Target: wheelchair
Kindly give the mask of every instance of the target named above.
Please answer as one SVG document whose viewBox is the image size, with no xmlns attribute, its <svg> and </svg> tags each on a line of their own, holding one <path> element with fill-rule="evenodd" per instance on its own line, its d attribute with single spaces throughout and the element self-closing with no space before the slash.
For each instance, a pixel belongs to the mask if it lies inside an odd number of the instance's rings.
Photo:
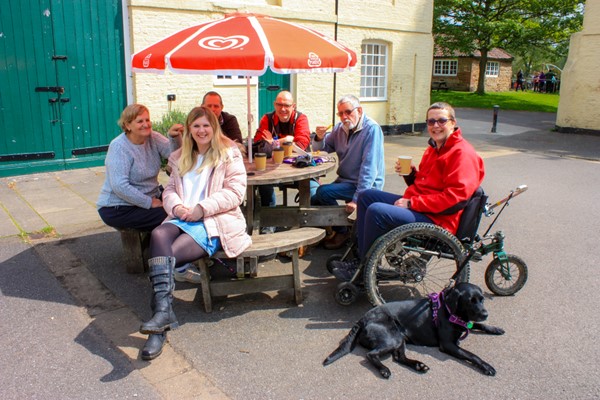
<svg viewBox="0 0 600 400">
<path fill-rule="evenodd" d="M 470 277 L 470 262 L 482 261 L 482 256 L 492 253 L 494 257 L 485 270 L 485 282 L 488 289 L 497 295 L 504 296 L 514 295 L 525 285 L 528 275 L 527 265 L 520 257 L 504 252 L 504 234 L 501 230 L 489 235 L 490 231 L 500 215 L 511 199 L 527 190 L 527 185 L 520 185 L 505 198 L 493 204 L 486 203 L 488 199 L 482 188 L 478 189 L 465 205 L 456 236 L 440 226 L 429 223 L 412 223 L 400 226 L 377 239 L 366 254 L 366 260 L 358 269 L 350 281 L 339 283 L 335 296 L 337 302 L 342 305 L 351 305 L 356 299 L 360 292 L 366 292 L 371 303 L 375 306 L 394 301 L 427 296 L 429 293 L 438 292 L 456 282 L 468 282 Z M 327 262 L 327 268 L 331 273 L 331 262 L 357 256 L 355 243 L 351 243 L 343 255 L 332 255 Z M 482 236 L 477 233 L 482 216 L 491 217 L 494 213 L 494 208 L 502 206 Z"/>
</svg>

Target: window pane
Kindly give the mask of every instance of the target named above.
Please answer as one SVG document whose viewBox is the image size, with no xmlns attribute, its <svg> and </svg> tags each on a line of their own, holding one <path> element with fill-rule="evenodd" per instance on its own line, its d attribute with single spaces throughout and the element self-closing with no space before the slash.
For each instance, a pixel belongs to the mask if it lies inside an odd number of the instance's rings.
<svg viewBox="0 0 600 400">
<path fill-rule="evenodd" d="M 386 99 L 387 74 L 387 46 L 383 44 L 373 43 L 363 43 L 361 47 L 361 80 L 360 97 L 374 99 Z"/>
</svg>

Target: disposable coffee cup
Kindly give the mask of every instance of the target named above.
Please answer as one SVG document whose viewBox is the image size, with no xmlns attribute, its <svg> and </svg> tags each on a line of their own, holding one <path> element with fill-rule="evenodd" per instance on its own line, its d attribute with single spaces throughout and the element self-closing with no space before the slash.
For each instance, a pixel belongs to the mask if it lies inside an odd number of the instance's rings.
<svg viewBox="0 0 600 400">
<path fill-rule="evenodd" d="M 284 142 L 282 145 L 282 147 L 284 151 L 284 157 L 291 157 L 293 152 L 293 142 Z"/>
<path fill-rule="evenodd" d="M 274 164 L 281 164 L 283 163 L 284 155 L 284 149 L 282 148 L 274 148 L 272 152 L 272 159 Z"/>
<path fill-rule="evenodd" d="M 410 175 L 411 171 L 411 167 L 412 157 L 410 156 L 398 156 L 398 161 L 400 169 L 399 170 L 399 175 L 405 176 Z"/>
<path fill-rule="evenodd" d="M 267 158 L 265 153 L 257 153 L 254 156 L 255 171 L 264 171 L 266 168 L 266 162 Z"/>
</svg>

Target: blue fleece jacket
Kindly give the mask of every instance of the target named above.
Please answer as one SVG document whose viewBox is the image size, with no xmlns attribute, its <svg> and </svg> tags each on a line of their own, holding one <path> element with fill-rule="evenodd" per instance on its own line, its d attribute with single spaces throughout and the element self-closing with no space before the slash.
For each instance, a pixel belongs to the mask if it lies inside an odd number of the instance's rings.
<svg viewBox="0 0 600 400">
<path fill-rule="evenodd" d="M 345 131 L 341 122 L 335 125 L 332 131 L 326 134 L 322 141 L 313 140 L 313 150 L 322 150 L 329 153 L 336 152 L 339 162 L 336 182 L 348 182 L 356 184 L 357 189 L 353 197 L 355 203 L 359 192 L 369 189 L 382 189 L 384 184 L 385 172 L 384 147 L 383 133 L 380 126 L 364 114 L 354 132 L 349 135 Z"/>
</svg>

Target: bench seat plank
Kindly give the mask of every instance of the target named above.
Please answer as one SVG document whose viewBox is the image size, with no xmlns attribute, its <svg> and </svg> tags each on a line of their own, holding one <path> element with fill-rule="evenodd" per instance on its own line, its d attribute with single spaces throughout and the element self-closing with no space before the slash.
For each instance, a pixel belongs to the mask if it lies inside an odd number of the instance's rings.
<svg viewBox="0 0 600 400">
<path fill-rule="evenodd" d="M 298 251 L 301 246 L 307 246 L 318 242 L 325 237 L 325 229 L 311 227 L 307 227 L 271 234 L 252 236 L 253 244 L 237 257 L 237 278 L 211 282 L 209 269 L 205 259 L 201 259 L 196 262 L 201 272 L 202 279 L 201 284 L 202 295 L 206 312 L 212 312 L 212 296 L 221 296 L 233 294 L 242 294 L 277 290 L 285 288 L 293 288 L 295 300 L 298 305 L 302 302 L 301 282 L 299 267 L 299 255 Z M 258 277 L 257 272 L 258 257 L 286 251 L 292 251 L 292 273 L 274 276 Z M 219 251 L 212 256 L 216 258 L 226 258 L 225 252 Z M 249 265 L 249 271 L 244 270 L 247 260 Z M 250 278 L 245 278 L 248 271 Z"/>
</svg>

